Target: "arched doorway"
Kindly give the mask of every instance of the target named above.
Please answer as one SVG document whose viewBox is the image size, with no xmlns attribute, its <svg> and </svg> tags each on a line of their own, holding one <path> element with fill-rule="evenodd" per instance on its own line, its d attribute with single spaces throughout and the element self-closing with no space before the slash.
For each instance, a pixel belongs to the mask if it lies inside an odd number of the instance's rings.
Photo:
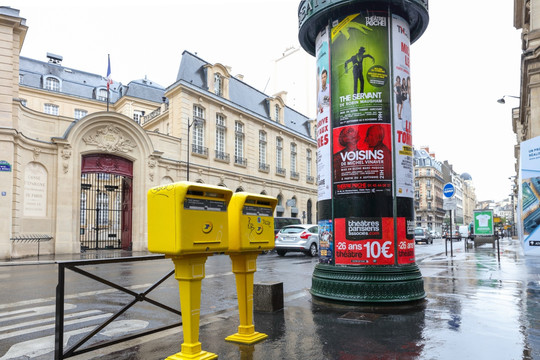
<svg viewBox="0 0 540 360">
<path fill-rule="evenodd" d="M 80 239 L 81 249 L 119 249 L 130 250 L 132 245 L 132 196 L 133 162 L 117 156 L 106 154 L 83 155 L 81 170 L 80 226 Z"/>
</svg>

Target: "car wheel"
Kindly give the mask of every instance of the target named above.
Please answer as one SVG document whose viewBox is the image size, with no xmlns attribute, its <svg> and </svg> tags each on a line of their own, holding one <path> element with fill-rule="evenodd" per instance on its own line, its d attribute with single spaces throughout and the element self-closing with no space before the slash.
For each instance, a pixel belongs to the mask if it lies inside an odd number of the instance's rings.
<svg viewBox="0 0 540 360">
<path fill-rule="evenodd" d="M 287 251 L 285 250 L 278 250 L 276 251 L 279 256 L 285 256 L 285 255 Z"/>
<path fill-rule="evenodd" d="M 316 256 L 318 252 L 317 249 L 317 245 L 314 243 L 312 243 L 309 249 L 308 254 L 308 255 L 312 257 Z"/>
</svg>

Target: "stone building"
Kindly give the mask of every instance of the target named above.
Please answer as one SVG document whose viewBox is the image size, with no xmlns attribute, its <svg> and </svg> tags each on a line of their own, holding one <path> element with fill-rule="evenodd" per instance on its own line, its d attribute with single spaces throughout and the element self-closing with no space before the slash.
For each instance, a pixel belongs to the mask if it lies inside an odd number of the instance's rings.
<svg viewBox="0 0 540 360">
<path fill-rule="evenodd" d="M 443 208 L 443 195 L 442 191 L 444 183 L 442 175 L 442 170 L 441 163 L 429 154 L 429 149 L 422 148 L 419 150 L 415 150 L 414 154 L 415 192 L 415 214 L 416 226 L 425 228 L 442 233 L 443 220 L 445 215 Z"/>
<path fill-rule="evenodd" d="M 146 193 L 153 186 L 186 180 L 277 197 L 279 202 L 275 215 L 300 217 L 307 223 L 316 222 L 316 144 L 312 120 L 288 107 L 282 95 L 269 96 L 253 88 L 239 76 L 232 76 L 230 68 L 221 64 L 210 64 L 190 52 L 184 51 L 176 80 L 165 88 L 147 79 L 132 81 L 127 84 L 113 82 L 107 92 L 107 81 L 102 76 L 64 66 L 61 55 L 48 54 L 48 62 L 19 56 L 28 28 L 18 10 L 0 6 L 0 208 L 0 259 L 40 254 L 76 253 L 86 248 L 143 250 L 147 248 Z"/>
</svg>

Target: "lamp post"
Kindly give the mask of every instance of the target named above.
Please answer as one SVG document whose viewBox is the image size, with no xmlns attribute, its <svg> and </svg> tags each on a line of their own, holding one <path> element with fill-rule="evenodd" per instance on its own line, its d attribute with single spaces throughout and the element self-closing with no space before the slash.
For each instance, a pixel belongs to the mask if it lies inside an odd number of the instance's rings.
<svg viewBox="0 0 540 360">
<path fill-rule="evenodd" d="M 505 95 L 503 97 L 497 100 L 497 102 L 501 104 L 505 104 L 505 97 L 509 97 L 519 99 L 521 98 L 519 96 Z"/>
</svg>

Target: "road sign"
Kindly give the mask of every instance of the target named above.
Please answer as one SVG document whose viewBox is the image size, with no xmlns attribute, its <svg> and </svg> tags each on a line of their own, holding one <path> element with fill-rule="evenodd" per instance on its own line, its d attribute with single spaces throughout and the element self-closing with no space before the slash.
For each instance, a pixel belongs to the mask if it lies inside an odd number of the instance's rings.
<svg viewBox="0 0 540 360">
<path fill-rule="evenodd" d="M 455 192 L 455 188 L 453 184 L 451 183 L 446 183 L 443 188 L 443 193 L 446 198 L 451 198 L 454 196 Z"/>
<path fill-rule="evenodd" d="M 453 198 L 444 198 L 443 201 L 443 210 L 455 210 L 457 207 L 457 199 L 452 197 Z"/>
</svg>

